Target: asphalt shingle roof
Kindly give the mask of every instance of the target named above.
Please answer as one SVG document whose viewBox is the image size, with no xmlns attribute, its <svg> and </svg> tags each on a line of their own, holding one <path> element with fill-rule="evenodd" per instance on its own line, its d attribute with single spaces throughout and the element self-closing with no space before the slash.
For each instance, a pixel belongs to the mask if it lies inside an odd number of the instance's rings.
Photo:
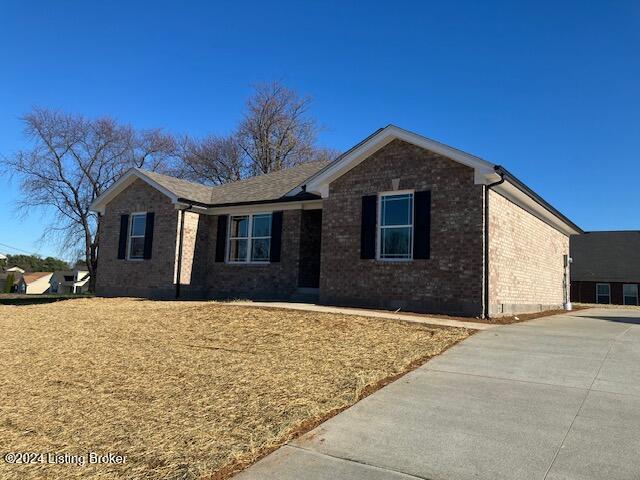
<svg viewBox="0 0 640 480">
<path fill-rule="evenodd" d="M 330 163 L 329 161 L 316 161 L 306 163 L 280 171 L 222 185 L 212 187 L 183 180 L 149 171 L 140 170 L 141 173 L 179 197 L 208 205 L 217 205 L 276 200 L 281 198 L 289 192 L 297 187 Z"/>
<path fill-rule="evenodd" d="M 571 279 L 577 281 L 640 282 L 640 231 L 608 231 L 604 232 L 590 232 L 580 235 L 570 236 L 570 254 L 573 259 L 571 267 Z"/>
<path fill-rule="evenodd" d="M 210 203 L 210 200 L 212 187 L 200 184 L 190 182 L 173 177 L 145 170 L 139 169 L 140 172 L 152 180 L 168 190 L 180 198 L 184 198 L 205 204 Z"/>
</svg>

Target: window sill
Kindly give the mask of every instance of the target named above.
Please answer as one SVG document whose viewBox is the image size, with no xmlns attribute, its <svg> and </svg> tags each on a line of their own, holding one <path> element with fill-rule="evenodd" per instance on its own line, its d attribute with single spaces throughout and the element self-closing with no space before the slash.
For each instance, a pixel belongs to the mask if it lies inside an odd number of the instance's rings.
<svg viewBox="0 0 640 480">
<path fill-rule="evenodd" d="M 375 260 L 377 263 L 386 264 L 410 263 L 414 261 L 414 259 L 413 258 L 403 259 L 393 259 L 377 258 Z"/>
<path fill-rule="evenodd" d="M 267 266 L 271 265 L 271 262 L 232 262 L 228 261 L 224 263 L 227 265 L 238 266 Z"/>
</svg>

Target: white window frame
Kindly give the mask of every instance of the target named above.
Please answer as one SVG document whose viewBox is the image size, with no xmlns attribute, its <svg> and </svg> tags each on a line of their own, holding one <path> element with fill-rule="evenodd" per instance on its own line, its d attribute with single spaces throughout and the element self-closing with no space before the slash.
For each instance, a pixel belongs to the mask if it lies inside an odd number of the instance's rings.
<svg viewBox="0 0 640 480">
<path fill-rule="evenodd" d="M 623 298 L 623 304 L 626 305 L 633 305 L 637 306 L 638 304 L 639 289 L 638 284 L 635 284 L 631 283 L 629 284 L 623 284 L 623 292 L 622 290 Z M 625 295 L 625 294 L 624 290 L 626 286 L 636 286 L 635 303 L 629 304 L 626 303 L 626 297 L 630 295 Z"/>
<path fill-rule="evenodd" d="M 598 297 L 601 296 L 605 296 L 599 294 L 598 291 L 599 286 L 604 285 L 608 286 L 608 303 L 606 304 L 611 304 L 611 287 L 610 283 L 596 283 L 596 294 L 595 301 L 596 299 L 596 304 L 599 304 Z"/>
<path fill-rule="evenodd" d="M 269 252 L 269 260 L 251 260 L 253 240 L 270 239 L 269 246 L 271 246 L 273 231 L 271 231 L 271 235 L 267 236 L 253 236 L 253 224 L 254 216 L 259 216 L 268 215 L 272 223 L 273 216 L 273 212 L 268 212 L 242 213 L 232 214 L 228 215 L 227 233 L 226 263 L 237 265 L 265 265 L 270 263 L 270 250 Z M 233 219 L 238 217 L 248 217 L 247 237 L 231 237 L 231 228 Z M 245 260 L 235 260 L 231 258 L 231 244 L 232 240 L 244 240 L 247 239 L 247 252 Z"/>
<path fill-rule="evenodd" d="M 129 222 L 127 234 L 127 254 L 126 256 L 128 261 L 144 261 L 144 251 L 142 257 L 131 257 L 131 242 L 132 238 L 145 238 L 146 234 L 146 220 L 147 212 L 145 211 L 143 212 L 134 212 L 129 215 Z M 137 216 L 144 216 L 145 220 L 145 230 L 143 235 L 132 235 L 133 231 L 133 219 Z"/>
<path fill-rule="evenodd" d="M 377 197 L 377 209 L 376 242 L 376 258 L 378 261 L 389 262 L 409 262 L 413 261 L 413 252 L 414 248 L 413 241 L 415 222 L 415 190 L 400 190 L 394 191 L 379 192 Z M 382 220 L 383 210 L 382 212 L 383 197 L 392 196 L 396 195 L 411 195 L 411 201 L 412 213 L 411 224 L 405 225 L 396 225 L 382 226 Z M 407 228 L 409 226 L 411 230 L 410 239 L 409 257 L 382 257 L 382 230 L 388 228 Z"/>
</svg>

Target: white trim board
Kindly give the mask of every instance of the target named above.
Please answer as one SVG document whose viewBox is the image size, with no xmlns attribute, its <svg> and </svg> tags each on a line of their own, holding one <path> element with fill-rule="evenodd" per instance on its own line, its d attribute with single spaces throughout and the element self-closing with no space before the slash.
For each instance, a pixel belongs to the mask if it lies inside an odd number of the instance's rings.
<svg viewBox="0 0 640 480">
<path fill-rule="evenodd" d="M 205 213 L 211 215 L 234 214 L 239 214 L 270 213 L 274 211 L 295 210 L 313 210 L 322 209 L 322 200 L 308 200 L 304 201 L 280 202 L 267 203 L 248 205 L 242 205 L 222 207 L 216 207 L 208 208 Z"/>
</svg>

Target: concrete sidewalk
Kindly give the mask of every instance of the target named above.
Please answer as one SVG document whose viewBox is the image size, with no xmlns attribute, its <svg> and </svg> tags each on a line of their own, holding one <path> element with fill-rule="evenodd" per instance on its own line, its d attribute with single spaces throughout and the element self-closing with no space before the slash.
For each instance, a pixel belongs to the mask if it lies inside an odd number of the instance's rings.
<svg viewBox="0 0 640 480">
<path fill-rule="evenodd" d="M 284 302 L 235 301 L 231 305 L 273 308 L 279 308 L 327 313 L 334 313 L 346 315 L 353 315 L 377 318 L 398 320 L 429 325 L 434 325 L 464 328 L 476 330 L 488 330 L 496 327 L 497 325 L 485 323 L 469 321 L 462 321 L 440 317 L 430 317 L 426 315 L 397 313 L 358 308 L 336 307 L 306 303 Z"/>
<path fill-rule="evenodd" d="M 585 310 L 569 315 L 548 317 L 480 332 L 414 371 L 370 396 L 296 440 L 276 451 L 236 477 L 240 480 L 389 480 L 414 479 L 448 480 L 479 479 L 627 480 L 640 479 L 640 312 L 619 310 Z"/>
</svg>

